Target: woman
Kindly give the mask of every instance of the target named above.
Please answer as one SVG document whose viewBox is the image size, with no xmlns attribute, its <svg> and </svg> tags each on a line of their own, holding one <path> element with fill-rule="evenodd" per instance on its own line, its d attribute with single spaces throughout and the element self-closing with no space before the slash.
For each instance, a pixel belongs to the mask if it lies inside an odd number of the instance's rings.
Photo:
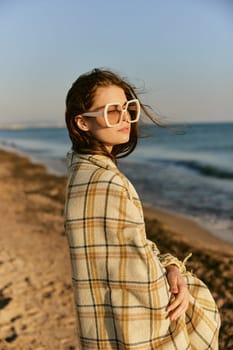
<svg viewBox="0 0 233 350">
<path fill-rule="evenodd" d="M 141 203 L 133 186 L 117 167 L 116 160 L 131 153 L 136 146 L 138 135 L 137 127 L 141 108 L 146 117 L 153 118 L 145 107 L 139 101 L 134 89 L 128 82 L 111 71 L 96 69 L 79 77 L 74 83 L 68 93 L 66 101 L 66 123 L 72 143 L 72 152 L 68 154 L 68 167 L 69 175 L 65 211 L 65 228 L 69 243 L 72 268 L 72 276 L 77 314 L 80 349 L 99 349 L 103 350 L 118 349 L 130 350 L 173 349 L 218 349 L 219 314 L 213 299 L 207 287 L 199 280 L 186 271 L 184 264 L 170 254 L 161 255 L 155 243 L 147 240 Z"/>
</svg>

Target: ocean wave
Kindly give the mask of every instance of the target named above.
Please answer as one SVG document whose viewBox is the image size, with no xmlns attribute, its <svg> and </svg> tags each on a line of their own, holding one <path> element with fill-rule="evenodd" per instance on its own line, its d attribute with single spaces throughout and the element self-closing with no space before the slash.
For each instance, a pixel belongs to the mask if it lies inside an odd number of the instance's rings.
<svg viewBox="0 0 233 350">
<path fill-rule="evenodd" d="M 164 160 L 158 159 L 158 162 L 163 163 L 167 163 L 172 164 L 178 166 L 182 166 L 187 168 L 198 172 L 202 175 L 210 177 L 212 177 L 220 179 L 226 179 L 230 180 L 233 179 L 233 173 L 229 170 L 217 167 L 217 166 L 209 164 L 204 164 L 200 162 L 191 160 L 167 160 L 169 159 Z"/>
<path fill-rule="evenodd" d="M 194 161 L 178 161 L 178 165 L 184 165 L 189 168 L 197 171 L 201 174 L 205 176 L 213 177 L 221 179 L 233 179 L 233 172 L 232 172 L 228 170 L 219 168 L 215 166 L 208 164 L 202 164 L 198 162 Z"/>
</svg>

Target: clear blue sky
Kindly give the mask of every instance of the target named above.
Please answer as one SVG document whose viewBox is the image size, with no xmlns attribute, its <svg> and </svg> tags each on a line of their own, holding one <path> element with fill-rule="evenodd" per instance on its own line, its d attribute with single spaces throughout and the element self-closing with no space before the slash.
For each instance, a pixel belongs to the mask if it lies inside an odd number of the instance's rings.
<svg viewBox="0 0 233 350">
<path fill-rule="evenodd" d="M 142 99 L 169 117 L 169 121 L 233 121 L 233 0 L 97 0 L 0 0 L 0 124 L 11 123 L 46 121 L 53 123 L 61 123 L 64 119 L 64 101 L 68 88 L 79 75 L 95 67 L 104 67 L 111 68 L 129 78 L 132 82 L 140 87 L 145 86 L 148 93 Z"/>
</svg>

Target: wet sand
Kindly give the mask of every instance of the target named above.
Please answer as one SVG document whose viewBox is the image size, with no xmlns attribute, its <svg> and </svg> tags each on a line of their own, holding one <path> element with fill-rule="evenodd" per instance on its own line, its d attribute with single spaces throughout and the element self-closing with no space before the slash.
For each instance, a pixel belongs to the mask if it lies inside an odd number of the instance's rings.
<svg viewBox="0 0 233 350">
<path fill-rule="evenodd" d="M 10 152 L 0 150 L 0 187 L 1 199 L 0 203 L 1 217 L 0 244 L 0 350 L 10 349 L 25 350 L 53 350 L 57 349 L 72 350 L 78 349 L 76 337 L 76 324 L 70 271 L 69 252 L 63 226 L 63 209 L 66 178 L 48 174 L 43 166 L 31 163 L 26 157 L 22 157 Z M 192 251 L 193 255 L 186 266 L 206 282 L 212 292 L 221 311 L 222 325 L 220 336 L 220 349 L 233 349 L 233 294 L 233 246 L 212 236 L 209 232 L 192 221 L 186 218 L 162 211 L 157 208 L 145 208 L 145 215 L 148 238 L 154 240 L 162 252 L 171 252 L 181 259 Z"/>
</svg>

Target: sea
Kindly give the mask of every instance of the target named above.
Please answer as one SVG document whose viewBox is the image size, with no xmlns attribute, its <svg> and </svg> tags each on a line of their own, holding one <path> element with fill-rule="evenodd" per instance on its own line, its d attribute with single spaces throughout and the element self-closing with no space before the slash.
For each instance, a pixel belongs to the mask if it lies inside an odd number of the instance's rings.
<svg viewBox="0 0 233 350">
<path fill-rule="evenodd" d="M 233 243 L 233 122 L 223 123 L 178 124 L 162 128 L 154 125 L 145 125 L 141 127 L 141 136 L 136 150 L 129 156 L 119 161 L 119 166 L 121 170 L 133 183 L 142 201 L 145 206 L 156 207 L 164 210 L 191 218 L 223 240 Z M 5 149 L 12 150 L 30 157 L 33 162 L 46 164 L 48 171 L 60 175 L 66 175 L 66 153 L 72 148 L 66 128 L 60 127 L 25 127 L 17 128 L 0 129 L 0 147 Z"/>
</svg>

